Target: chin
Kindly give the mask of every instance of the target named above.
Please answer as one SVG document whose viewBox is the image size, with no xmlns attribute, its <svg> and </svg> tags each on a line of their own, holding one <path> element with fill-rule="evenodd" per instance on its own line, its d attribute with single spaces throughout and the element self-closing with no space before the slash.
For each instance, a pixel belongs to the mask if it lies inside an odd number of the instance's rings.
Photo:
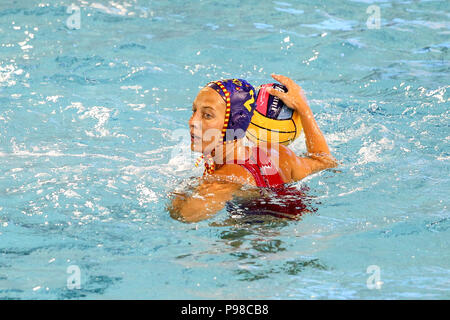
<svg viewBox="0 0 450 320">
<path fill-rule="evenodd" d="M 190 149 L 191 147 L 191 151 L 198 152 L 202 152 L 203 150 L 202 151 L 202 146 L 200 146 L 197 144 L 193 142 L 191 142 Z"/>
</svg>

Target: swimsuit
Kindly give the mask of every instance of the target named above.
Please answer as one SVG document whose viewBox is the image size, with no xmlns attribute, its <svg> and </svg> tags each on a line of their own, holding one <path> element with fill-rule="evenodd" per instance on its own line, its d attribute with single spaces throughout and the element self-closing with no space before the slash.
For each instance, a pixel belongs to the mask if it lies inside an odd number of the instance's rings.
<svg viewBox="0 0 450 320">
<path fill-rule="evenodd" d="M 279 174 L 277 169 L 272 163 L 264 150 L 258 147 L 252 147 L 252 153 L 248 159 L 246 159 L 244 164 L 239 164 L 248 170 L 253 176 L 256 182 L 258 187 L 274 187 L 279 186 L 284 184 L 284 182 Z"/>
<path fill-rule="evenodd" d="M 280 176 L 276 168 L 272 163 L 266 153 L 261 149 L 257 147 L 253 147 L 251 156 L 246 160 L 244 164 L 236 163 L 247 169 L 253 176 L 257 184 L 257 186 L 261 188 L 260 197 L 251 199 L 238 200 L 234 199 L 226 203 L 226 208 L 229 213 L 243 215 L 269 215 L 281 218 L 298 219 L 303 213 L 317 210 L 309 206 L 310 199 L 306 196 L 305 191 L 309 190 L 304 185 L 300 190 L 293 186 L 286 186 Z"/>
</svg>

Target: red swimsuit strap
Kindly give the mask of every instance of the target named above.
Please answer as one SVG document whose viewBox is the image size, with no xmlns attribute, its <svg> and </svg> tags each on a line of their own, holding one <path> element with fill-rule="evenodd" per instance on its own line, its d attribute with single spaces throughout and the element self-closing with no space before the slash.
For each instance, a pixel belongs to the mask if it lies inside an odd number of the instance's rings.
<svg viewBox="0 0 450 320">
<path fill-rule="evenodd" d="M 250 163 L 247 159 L 246 162 L 243 164 L 239 164 L 248 170 L 252 175 L 253 176 L 258 187 L 267 187 L 267 184 L 261 173 L 259 168 L 257 164 L 253 163 Z"/>
<path fill-rule="evenodd" d="M 270 159 L 264 150 L 256 146 L 252 148 L 252 154 L 249 159 L 246 159 L 245 163 L 240 165 L 247 169 L 253 176 L 256 182 L 258 187 L 272 187 L 284 184 L 284 182 L 279 174 L 277 168 L 271 163 Z"/>
</svg>

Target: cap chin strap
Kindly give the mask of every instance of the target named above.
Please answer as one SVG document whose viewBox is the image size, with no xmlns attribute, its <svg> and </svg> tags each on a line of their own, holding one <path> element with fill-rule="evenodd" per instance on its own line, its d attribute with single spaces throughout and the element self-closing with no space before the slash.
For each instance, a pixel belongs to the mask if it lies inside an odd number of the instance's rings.
<svg viewBox="0 0 450 320">
<path fill-rule="evenodd" d="M 215 170 L 215 164 L 212 156 L 210 154 L 206 155 L 202 155 L 196 160 L 195 165 L 197 167 L 198 167 L 201 161 L 204 160 L 204 164 L 205 168 L 203 175 L 208 174 L 213 174 Z"/>
<path fill-rule="evenodd" d="M 195 162 L 195 166 L 198 167 L 202 160 L 204 161 L 205 171 L 204 169 L 203 175 L 208 174 L 213 174 L 215 171 L 215 164 L 214 160 L 215 152 L 215 148 L 210 152 L 212 153 L 206 154 L 208 155 L 203 154 L 197 158 Z M 226 141 L 222 143 L 224 145 L 228 144 L 233 143 L 239 139 L 233 139 L 235 140 Z"/>
</svg>

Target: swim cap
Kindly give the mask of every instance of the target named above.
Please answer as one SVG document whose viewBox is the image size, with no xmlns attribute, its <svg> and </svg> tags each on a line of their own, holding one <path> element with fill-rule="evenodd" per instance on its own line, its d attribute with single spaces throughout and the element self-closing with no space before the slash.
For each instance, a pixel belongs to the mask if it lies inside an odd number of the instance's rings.
<svg viewBox="0 0 450 320">
<path fill-rule="evenodd" d="M 224 142 L 230 142 L 244 137 L 247 129 L 249 125 L 255 109 L 256 109 L 255 90 L 253 86 L 245 80 L 241 79 L 225 79 L 208 83 L 206 86 L 212 88 L 222 96 L 226 104 L 226 110 L 222 135 Z"/>
</svg>

